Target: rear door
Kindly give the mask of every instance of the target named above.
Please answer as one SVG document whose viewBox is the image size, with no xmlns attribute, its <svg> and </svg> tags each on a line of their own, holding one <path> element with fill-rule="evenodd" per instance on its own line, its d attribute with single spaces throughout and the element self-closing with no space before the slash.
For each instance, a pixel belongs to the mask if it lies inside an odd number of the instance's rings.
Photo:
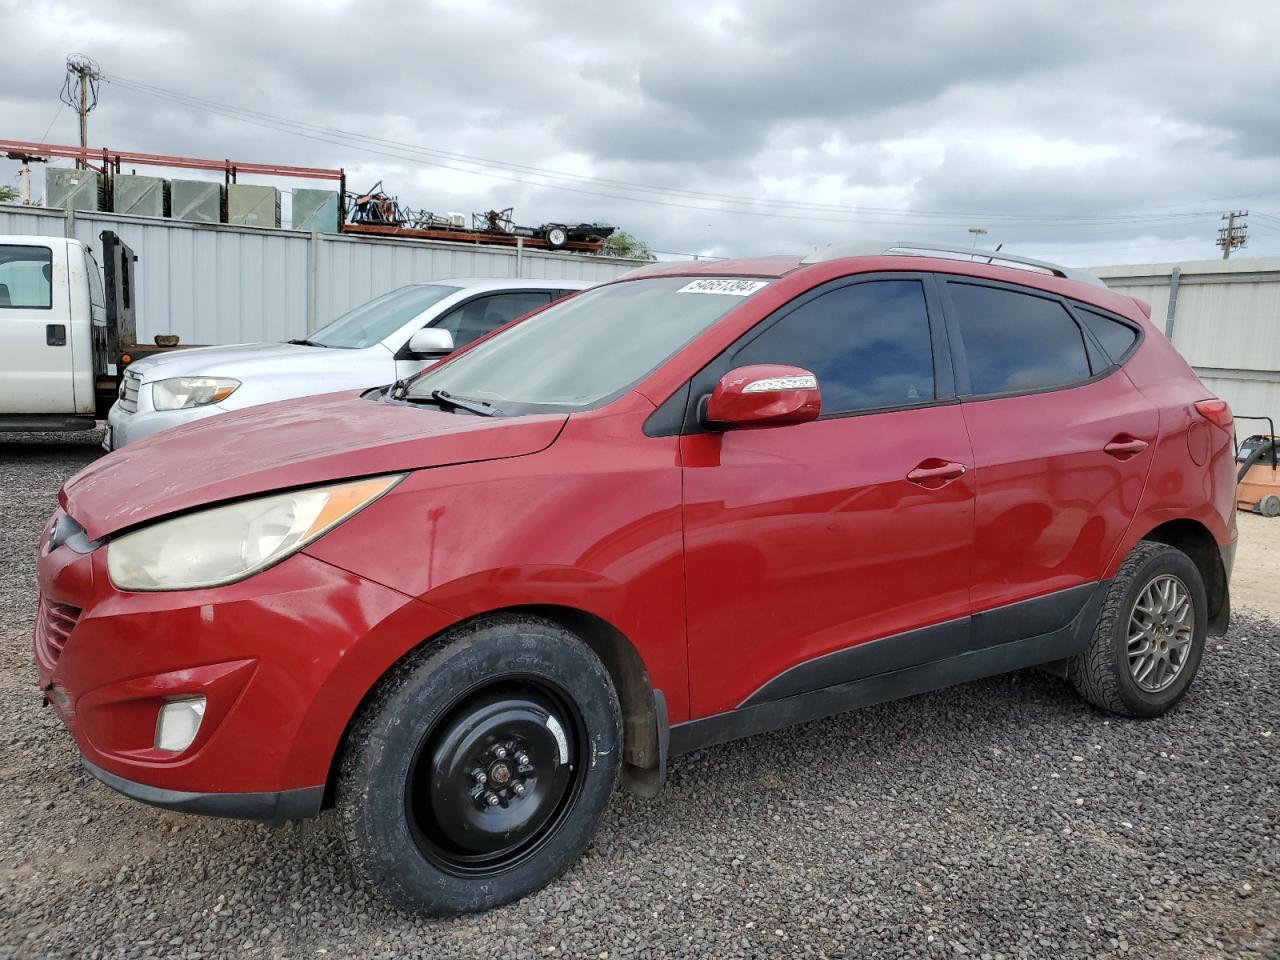
<svg viewBox="0 0 1280 960">
<path fill-rule="evenodd" d="M 797 365 L 816 373 L 822 394 L 822 418 L 807 424 L 721 432 L 707 431 L 688 421 L 681 441 L 691 697 L 695 717 L 794 695 L 956 653 L 967 644 L 974 493 L 969 444 L 954 392 L 940 316 L 932 327 L 928 278 L 912 275 L 882 275 L 820 287 L 769 317 L 693 380 L 692 409 L 728 369 L 748 364 L 777 363 Z"/>
<path fill-rule="evenodd" d="M 1061 595 L 1062 602 L 1039 605 L 1060 618 L 1077 609 L 1064 591 L 1097 581 L 1136 510 L 1147 478 L 1159 425 L 1158 413 L 1073 315 L 1068 303 L 1059 297 L 1022 287 L 952 277 L 942 282 L 947 295 L 948 324 L 964 418 L 973 447 L 977 487 L 973 601 L 975 614 L 1031 598 Z M 1030 635 L 1063 626 L 1033 615 L 1020 628 L 1012 610 L 1008 629 Z M 1020 610 L 1035 614 L 1034 605 Z"/>
<path fill-rule="evenodd" d="M 0 381 L 0 413 L 27 413 L 70 414 L 75 412 L 74 379 L 65 242 L 51 239 L 48 244 L 0 242 L 0 370 L 4 371 Z"/>
</svg>

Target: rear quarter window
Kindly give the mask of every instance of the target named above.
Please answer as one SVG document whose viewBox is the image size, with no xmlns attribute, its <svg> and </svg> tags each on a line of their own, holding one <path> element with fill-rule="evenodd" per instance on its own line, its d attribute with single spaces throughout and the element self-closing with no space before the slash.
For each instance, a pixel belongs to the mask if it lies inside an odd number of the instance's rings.
<svg viewBox="0 0 1280 960">
<path fill-rule="evenodd" d="M 1086 308 L 1078 308 L 1077 313 L 1081 319 L 1101 345 L 1111 361 L 1118 363 L 1122 361 L 1132 349 L 1138 338 L 1138 334 L 1135 329 L 1124 323 Z"/>
<path fill-rule="evenodd" d="M 970 395 L 987 395 L 1053 389 L 1086 380 L 1092 375 L 1083 334 L 1065 307 L 1058 301 L 1006 289 L 952 281 L 947 285 L 967 369 Z"/>
</svg>

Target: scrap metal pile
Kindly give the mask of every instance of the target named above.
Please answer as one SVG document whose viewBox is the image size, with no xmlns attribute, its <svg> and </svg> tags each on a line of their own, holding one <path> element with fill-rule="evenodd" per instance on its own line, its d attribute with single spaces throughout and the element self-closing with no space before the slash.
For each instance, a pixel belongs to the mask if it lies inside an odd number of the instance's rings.
<svg viewBox="0 0 1280 960">
<path fill-rule="evenodd" d="M 521 241 L 528 247 L 598 252 L 615 227 L 590 223 L 569 224 L 547 223 L 534 227 L 516 225 L 511 208 L 472 213 L 469 227 L 464 214 L 451 212 L 439 214 L 423 209 L 415 209 L 401 204 L 396 197 L 388 195 L 381 180 L 364 193 L 346 193 L 344 197 L 344 231 L 470 242 L 516 244 Z"/>
</svg>

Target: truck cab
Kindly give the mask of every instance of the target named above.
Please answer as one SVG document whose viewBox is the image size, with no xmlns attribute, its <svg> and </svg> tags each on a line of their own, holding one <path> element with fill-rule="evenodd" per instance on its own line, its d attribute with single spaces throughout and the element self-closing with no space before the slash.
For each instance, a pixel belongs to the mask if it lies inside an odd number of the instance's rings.
<svg viewBox="0 0 1280 960">
<path fill-rule="evenodd" d="M 105 415 L 116 393 L 117 379 L 110 371 L 128 362 L 122 349 L 134 339 L 131 274 L 134 255 L 112 232 L 102 234 L 107 281 L 92 250 L 79 239 L 34 236 L 0 236 L 0 431 L 89 430 Z"/>
</svg>

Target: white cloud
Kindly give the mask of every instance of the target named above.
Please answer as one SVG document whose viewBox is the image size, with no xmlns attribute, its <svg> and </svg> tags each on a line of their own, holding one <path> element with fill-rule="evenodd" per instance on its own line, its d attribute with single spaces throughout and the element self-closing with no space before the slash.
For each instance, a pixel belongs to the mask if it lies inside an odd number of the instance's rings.
<svg viewBox="0 0 1280 960">
<path fill-rule="evenodd" d="M 606 5 L 554 0 L 538 3 L 234 3 L 180 7 L 137 0 L 43 7 L 37 19 L 20 0 L 0 0 L 0 31 L 23 40 L 8 47 L 0 100 L 3 137 L 37 139 L 54 117 L 65 54 L 76 50 L 97 58 L 108 74 L 286 119 L 599 180 L 548 182 L 525 169 L 497 172 L 380 143 L 363 148 L 211 113 L 119 83 L 106 85 L 90 124 L 92 143 L 121 149 L 346 168 L 352 189 L 381 180 L 408 205 L 440 211 L 515 206 L 519 221 L 596 220 L 619 224 L 662 250 L 728 254 L 800 251 L 832 240 L 886 237 L 968 242 L 968 226 L 986 228 L 988 242 L 1079 263 L 1213 257 L 1217 217 L 1231 203 L 1269 214 L 1280 212 L 1280 64 L 1269 47 L 1280 26 L 1280 8 L 1272 4 L 1182 2 L 1129 7 L 1104 0 L 1055 5 L 997 0 L 925 0 L 908 4 L 807 0 L 771 5 L 741 3 Z M 1280 221 L 1254 218 L 1249 254 L 1280 254 Z M 75 142 L 75 115 L 63 109 L 48 136 L 54 142 Z M 0 179 L 11 180 L 15 164 L 0 161 Z"/>
</svg>

